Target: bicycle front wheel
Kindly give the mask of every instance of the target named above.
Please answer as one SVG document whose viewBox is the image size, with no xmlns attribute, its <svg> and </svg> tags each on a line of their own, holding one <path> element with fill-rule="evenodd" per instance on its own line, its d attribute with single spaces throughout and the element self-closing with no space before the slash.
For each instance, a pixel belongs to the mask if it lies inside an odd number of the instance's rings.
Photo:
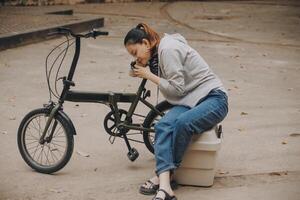
<svg viewBox="0 0 300 200">
<path fill-rule="evenodd" d="M 30 167 L 39 172 L 49 174 L 53 173 L 63 168 L 67 163 L 70 159 L 73 151 L 74 143 L 73 134 L 71 126 L 61 115 L 56 115 L 53 119 L 49 127 L 45 137 L 46 141 L 40 144 L 40 139 L 42 135 L 44 129 L 49 116 L 50 110 L 43 108 L 32 111 L 26 115 L 19 126 L 17 138 L 18 142 L 18 147 L 21 155 L 24 160 Z M 52 134 L 52 138 L 48 137 Z"/>
</svg>

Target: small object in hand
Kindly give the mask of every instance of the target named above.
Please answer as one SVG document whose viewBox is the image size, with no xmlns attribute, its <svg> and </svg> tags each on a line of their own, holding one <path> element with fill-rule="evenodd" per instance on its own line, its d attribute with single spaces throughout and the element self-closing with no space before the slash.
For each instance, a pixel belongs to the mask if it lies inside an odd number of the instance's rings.
<svg viewBox="0 0 300 200">
<path fill-rule="evenodd" d="M 136 69 L 135 64 L 136 66 L 136 61 L 132 61 L 130 64 L 132 70 Z"/>
</svg>

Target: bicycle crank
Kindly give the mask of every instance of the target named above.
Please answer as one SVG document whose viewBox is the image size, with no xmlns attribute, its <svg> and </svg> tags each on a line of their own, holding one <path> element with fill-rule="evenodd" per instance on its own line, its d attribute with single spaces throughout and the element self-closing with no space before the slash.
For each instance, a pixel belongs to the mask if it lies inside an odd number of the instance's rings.
<svg viewBox="0 0 300 200">
<path fill-rule="evenodd" d="M 113 111 L 111 111 L 105 116 L 104 121 L 104 127 L 107 133 L 111 136 L 118 137 L 122 136 L 122 134 L 126 134 L 129 130 L 124 128 L 121 130 L 117 126 L 117 124 L 115 120 L 115 112 Z M 126 114 L 127 116 L 127 111 L 120 109 L 119 112 L 120 117 L 121 121 L 120 121 L 121 123 L 126 121 Z M 128 123 L 132 123 L 132 119 L 128 119 L 130 120 L 127 120 Z"/>
</svg>

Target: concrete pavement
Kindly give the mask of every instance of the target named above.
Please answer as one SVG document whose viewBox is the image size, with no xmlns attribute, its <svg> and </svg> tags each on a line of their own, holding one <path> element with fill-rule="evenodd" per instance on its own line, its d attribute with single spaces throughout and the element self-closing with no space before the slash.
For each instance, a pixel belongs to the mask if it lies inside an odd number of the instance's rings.
<svg viewBox="0 0 300 200">
<path fill-rule="evenodd" d="M 209 200 L 214 199 L 227 199 L 298 200 L 300 195 L 299 189 L 300 185 L 300 84 L 299 3 L 295 1 L 235 1 L 231 2 L 200 2 L 97 4 L 77 5 L 71 7 L 77 14 L 102 15 L 105 19 L 103 30 L 109 30 L 110 36 L 83 41 L 82 52 L 75 78 L 77 90 L 135 92 L 139 80 L 128 77 L 127 72 L 131 58 L 123 47 L 123 38 L 127 31 L 141 21 L 146 22 L 161 34 L 165 32 L 169 33 L 178 32 L 185 36 L 192 47 L 198 51 L 220 77 L 229 91 L 230 111 L 223 124 L 225 136 L 219 153 L 215 183 L 212 188 L 180 187 L 176 194 L 179 199 Z M 142 144 L 133 145 L 140 151 L 140 156 L 136 162 L 127 161 L 125 143 L 118 139 L 114 145 L 109 144 L 108 137 L 103 128 L 103 119 L 109 110 L 101 105 L 65 103 L 65 110 L 74 122 L 78 134 L 75 138 L 75 149 L 71 160 L 64 169 L 52 176 L 39 174 L 31 170 L 20 157 L 16 145 L 16 131 L 22 118 L 29 110 L 39 107 L 49 99 L 44 74 L 44 60 L 47 53 L 63 39 L 56 39 L 7 50 L 0 52 L 0 119 L 0 143 L 1 147 L 0 162 L 0 199 L 152 199 L 138 194 L 138 186 L 153 174 L 154 164 L 153 157 Z M 155 104 L 155 86 L 148 83 L 148 88 L 153 90 L 151 99 Z M 139 106 L 139 113 L 147 114 L 147 109 Z M 90 157 L 81 156 L 78 152 L 86 152 Z"/>
</svg>

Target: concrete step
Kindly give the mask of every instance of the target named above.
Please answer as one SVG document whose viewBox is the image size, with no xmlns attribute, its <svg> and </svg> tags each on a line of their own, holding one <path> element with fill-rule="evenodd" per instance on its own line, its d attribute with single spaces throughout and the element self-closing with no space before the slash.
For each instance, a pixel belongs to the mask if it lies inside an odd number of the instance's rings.
<svg viewBox="0 0 300 200">
<path fill-rule="evenodd" d="M 94 28 L 98 28 L 103 27 L 104 23 L 104 18 L 92 15 L 82 15 L 77 14 L 73 15 L 73 10 L 67 9 L 61 9 L 57 10 L 53 9 L 47 9 L 37 12 L 33 9 L 17 9 L 14 8 L 10 9 L 6 9 L 5 12 L 0 12 L 0 18 L 2 19 L 0 22 L 0 50 L 2 50 L 28 44 L 45 40 L 49 39 L 48 34 L 54 31 L 59 27 L 64 27 L 72 29 L 75 32 L 81 32 L 88 31 Z M 29 11 L 33 10 L 33 12 Z"/>
</svg>

